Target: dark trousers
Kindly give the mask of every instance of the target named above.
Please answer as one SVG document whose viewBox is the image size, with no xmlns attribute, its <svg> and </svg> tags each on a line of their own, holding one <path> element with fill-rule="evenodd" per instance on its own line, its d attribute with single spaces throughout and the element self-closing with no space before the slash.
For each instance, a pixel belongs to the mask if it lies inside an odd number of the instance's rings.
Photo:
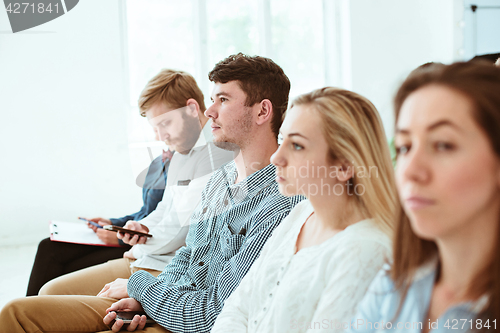
<svg viewBox="0 0 500 333">
<path fill-rule="evenodd" d="M 28 285 L 27 296 L 32 296 L 37 295 L 41 287 L 47 282 L 59 276 L 92 266 L 106 262 L 113 259 L 121 258 L 124 252 L 130 249 L 130 246 L 122 247 L 109 247 L 68 243 L 50 241 L 50 237 L 42 240 L 39 244 Z"/>
</svg>

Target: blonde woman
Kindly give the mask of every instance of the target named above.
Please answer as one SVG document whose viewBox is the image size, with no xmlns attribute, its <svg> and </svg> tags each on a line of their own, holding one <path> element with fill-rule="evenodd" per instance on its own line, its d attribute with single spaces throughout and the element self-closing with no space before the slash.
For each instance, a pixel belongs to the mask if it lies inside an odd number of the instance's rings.
<svg viewBox="0 0 500 333">
<path fill-rule="evenodd" d="M 333 88 L 323 88 L 301 96 L 292 103 L 280 131 L 283 141 L 270 161 L 277 166 L 277 180 L 281 192 L 286 196 L 305 195 L 307 199 L 297 205 L 269 239 L 259 257 L 234 293 L 226 301 L 211 332 L 301 332 L 320 329 L 333 331 L 345 328 L 373 278 L 390 255 L 393 216 L 396 210 L 396 191 L 388 146 L 379 116 L 374 106 L 364 97 L 349 91 Z"/>
</svg>

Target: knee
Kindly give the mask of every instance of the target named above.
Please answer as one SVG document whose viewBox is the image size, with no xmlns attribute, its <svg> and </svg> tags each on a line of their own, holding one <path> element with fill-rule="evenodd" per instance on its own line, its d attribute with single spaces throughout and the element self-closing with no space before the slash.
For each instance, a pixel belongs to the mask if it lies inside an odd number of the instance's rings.
<svg viewBox="0 0 500 333">
<path fill-rule="evenodd" d="M 8 302 L 1 310 L 0 315 L 2 319 L 3 319 L 5 315 L 10 314 L 8 315 L 15 313 L 17 308 L 19 307 L 18 304 L 22 298 L 20 299 L 15 299 Z"/>
<path fill-rule="evenodd" d="M 42 254 L 44 255 L 51 251 L 54 247 L 54 242 L 51 241 L 50 238 L 46 238 L 39 242 L 37 253 L 38 254 Z"/>
<path fill-rule="evenodd" d="M 0 314 L 0 322 L 2 323 L 2 327 L 15 327 L 19 320 L 19 315 L 22 314 L 23 304 L 27 298 L 19 298 L 9 302 L 1 309 Z"/>
<path fill-rule="evenodd" d="M 56 279 L 51 280 L 43 285 L 40 289 L 38 295 L 63 295 L 65 294 L 63 287 L 59 282 L 60 278 L 54 278 Z"/>
</svg>

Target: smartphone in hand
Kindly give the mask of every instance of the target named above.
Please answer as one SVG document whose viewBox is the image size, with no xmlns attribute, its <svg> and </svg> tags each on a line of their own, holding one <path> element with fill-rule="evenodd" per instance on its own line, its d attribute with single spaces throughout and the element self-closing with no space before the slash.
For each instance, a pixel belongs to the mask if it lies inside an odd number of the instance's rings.
<svg viewBox="0 0 500 333">
<path fill-rule="evenodd" d="M 138 231 L 132 230 L 117 226 L 113 225 L 106 225 L 102 228 L 105 230 L 113 231 L 117 232 L 126 233 L 132 235 L 132 236 L 138 234 L 136 235 L 148 237 L 153 237 L 151 234 L 145 233 Z"/>
<path fill-rule="evenodd" d="M 85 221 L 90 224 L 98 228 L 103 228 L 103 226 L 102 226 L 97 223 L 81 217 L 78 217 L 78 219 Z"/>
<path fill-rule="evenodd" d="M 123 319 L 124 324 L 130 324 L 132 321 L 135 315 L 140 315 L 138 316 L 146 315 L 147 318 L 146 323 L 147 324 L 151 324 L 155 323 L 155 321 L 147 316 L 145 312 L 140 312 L 132 311 L 130 312 L 116 312 L 116 316 L 115 320 L 121 319 L 122 321 Z"/>
</svg>

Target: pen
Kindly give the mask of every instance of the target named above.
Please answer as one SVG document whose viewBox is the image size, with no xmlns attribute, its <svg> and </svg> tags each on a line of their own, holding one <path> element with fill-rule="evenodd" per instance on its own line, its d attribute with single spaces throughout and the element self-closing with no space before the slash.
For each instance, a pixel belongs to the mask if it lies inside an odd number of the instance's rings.
<svg viewBox="0 0 500 333">
<path fill-rule="evenodd" d="M 81 217 L 78 217 L 78 219 L 85 221 L 89 223 L 98 228 L 103 228 L 102 226 L 97 223 L 94 222 Z"/>
</svg>

